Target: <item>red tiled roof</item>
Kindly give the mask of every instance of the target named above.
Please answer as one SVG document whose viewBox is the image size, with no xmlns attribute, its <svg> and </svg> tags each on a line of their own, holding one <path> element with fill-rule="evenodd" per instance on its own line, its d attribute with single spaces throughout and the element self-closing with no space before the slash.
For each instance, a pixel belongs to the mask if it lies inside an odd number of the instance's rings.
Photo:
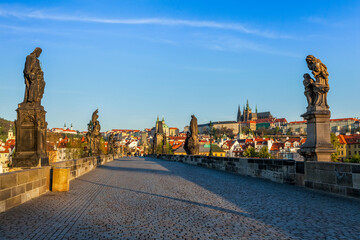
<svg viewBox="0 0 360 240">
<path fill-rule="evenodd" d="M 360 134 L 354 134 L 350 135 L 343 135 L 344 138 L 347 144 L 360 144 Z"/>
<path fill-rule="evenodd" d="M 280 142 L 276 142 L 275 144 L 274 142 L 270 150 L 271 151 L 278 151 L 281 149 L 279 148 L 284 148 L 285 144 L 286 143 Z"/>
</svg>

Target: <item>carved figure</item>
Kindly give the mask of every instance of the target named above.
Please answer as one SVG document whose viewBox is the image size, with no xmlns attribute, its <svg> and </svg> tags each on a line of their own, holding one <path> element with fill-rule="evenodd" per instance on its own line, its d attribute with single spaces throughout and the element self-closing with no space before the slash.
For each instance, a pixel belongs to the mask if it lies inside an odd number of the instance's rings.
<svg viewBox="0 0 360 240">
<path fill-rule="evenodd" d="M 43 76 L 43 72 L 40 65 L 40 61 L 38 59 L 42 51 L 42 49 L 37 47 L 33 52 L 26 57 L 25 67 L 24 68 L 23 72 L 26 86 L 24 98 L 24 103 L 30 103 L 35 105 L 39 105 L 41 104 L 41 100 L 43 96 L 45 86 L 45 82 Z"/>
<path fill-rule="evenodd" d="M 198 130 L 197 119 L 193 114 L 191 119 L 189 131 L 187 132 L 187 136 L 185 140 L 184 147 L 184 149 L 188 155 L 198 155 L 199 153 L 199 147 Z"/>
<path fill-rule="evenodd" d="M 45 118 L 46 112 L 41 104 L 41 100 L 43 96 L 45 86 L 45 82 L 43 76 L 43 72 L 38 58 L 42 52 L 41 48 L 36 48 L 33 52 L 26 57 L 25 66 L 23 72 L 24 79 L 26 87 L 25 89 L 24 100 L 19 106 L 17 110 L 17 120 L 15 121 L 16 135 L 16 151 L 12 163 L 14 167 L 35 167 L 44 166 L 49 164 L 49 158 L 47 157 L 46 146 L 46 141 L 47 123 Z"/>
<path fill-rule="evenodd" d="M 88 132 L 86 136 L 88 143 L 89 155 L 98 155 L 101 153 L 100 148 L 101 132 L 100 134 L 101 127 L 99 121 L 97 120 L 99 116 L 98 115 L 98 109 L 94 111 L 92 115 L 92 119 L 88 125 Z"/>
<path fill-rule="evenodd" d="M 108 154 L 112 154 L 114 151 L 114 133 L 111 133 L 109 137 L 108 144 Z"/>
<path fill-rule="evenodd" d="M 307 99 L 308 103 L 308 107 L 318 106 L 322 106 L 328 108 L 327 99 L 327 94 L 330 88 L 328 82 L 328 76 L 327 67 L 318 59 L 311 55 L 306 56 L 306 60 L 309 70 L 311 70 L 314 76 L 315 80 L 311 78 L 309 74 L 304 74 L 304 80 L 303 82 L 305 87 L 305 91 L 304 93 Z"/>
</svg>

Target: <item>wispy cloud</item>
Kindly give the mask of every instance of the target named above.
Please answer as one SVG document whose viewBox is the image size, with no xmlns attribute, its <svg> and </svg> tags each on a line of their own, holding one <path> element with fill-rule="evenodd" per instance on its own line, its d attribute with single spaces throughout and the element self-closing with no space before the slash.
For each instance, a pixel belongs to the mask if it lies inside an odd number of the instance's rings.
<svg viewBox="0 0 360 240">
<path fill-rule="evenodd" d="M 222 51 L 241 52 L 246 51 L 250 51 L 268 54 L 275 55 L 293 57 L 297 58 L 302 57 L 298 54 L 290 51 L 276 49 L 272 47 L 252 41 L 236 37 L 228 36 L 223 36 L 219 37 L 207 37 L 199 44 L 211 50 Z"/>
<path fill-rule="evenodd" d="M 239 23 L 229 23 L 213 21 L 183 20 L 185 19 L 157 18 L 143 18 L 125 19 L 107 18 L 103 18 L 80 16 L 65 15 L 51 14 L 46 14 L 42 11 L 10 11 L 3 8 L 2 10 L 0 7 L 0 16 L 5 17 L 9 17 L 39 19 L 43 20 L 66 21 L 80 22 L 93 23 L 114 24 L 135 25 L 153 25 L 176 26 L 183 26 L 201 28 L 210 28 L 227 30 L 231 30 L 243 33 L 248 34 L 259 36 L 266 38 L 277 39 L 293 39 L 294 37 L 289 35 L 277 33 L 272 31 L 254 29 L 254 28 L 247 27 L 243 24 Z"/>
</svg>

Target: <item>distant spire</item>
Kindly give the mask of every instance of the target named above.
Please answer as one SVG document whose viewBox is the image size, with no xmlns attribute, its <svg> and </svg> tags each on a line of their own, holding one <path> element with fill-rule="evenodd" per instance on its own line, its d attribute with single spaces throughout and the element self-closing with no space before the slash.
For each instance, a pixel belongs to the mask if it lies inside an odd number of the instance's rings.
<svg viewBox="0 0 360 240">
<path fill-rule="evenodd" d="M 64 129 L 66 129 L 66 122 L 64 122 Z"/>
<path fill-rule="evenodd" d="M 164 116 L 162 116 L 162 120 L 164 123 Z"/>
<path fill-rule="evenodd" d="M 157 115 L 157 121 L 159 121 L 159 115 Z"/>
<path fill-rule="evenodd" d="M 246 110 L 249 110 L 249 103 L 247 98 Z"/>
<path fill-rule="evenodd" d="M 240 105 L 238 105 L 237 119 L 237 122 L 240 122 L 241 120 L 241 114 Z"/>
<path fill-rule="evenodd" d="M 258 109 L 256 104 L 256 113 L 258 113 Z"/>
</svg>

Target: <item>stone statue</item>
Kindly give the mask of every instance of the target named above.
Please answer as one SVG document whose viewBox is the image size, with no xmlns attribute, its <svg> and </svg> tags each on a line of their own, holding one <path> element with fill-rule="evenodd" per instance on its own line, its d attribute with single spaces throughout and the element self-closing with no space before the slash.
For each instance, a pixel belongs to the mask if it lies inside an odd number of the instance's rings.
<svg viewBox="0 0 360 240">
<path fill-rule="evenodd" d="M 109 135 L 108 144 L 108 154 L 113 154 L 114 152 L 114 141 L 115 143 L 114 138 L 114 133 L 112 133 Z"/>
<path fill-rule="evenodd" d="M 198 130 L 197 119 L 193 114 L 191 119 L 189 131 L 187 132 L 187 136 L 185 140 L 184 147 L 184 149 L 188 156 L 189 155 L 198 155 L 199 153 L 199 145 Z"/>
<path fill-rule="evenodd" d="M 329 107 L 327 103 L 327 94 L 330 88 L 328 82 L 328 72 L 326 66 L 318 59 L 311 55 L 306 56 L 306 62 L 308 67 L 314 76 L 315 80 L 307 73 L 303 75 L 303 82 L 305 89 L 304 93 L 308 103 L 307 112 L 301 115 L 307 122 L 307 135 L 306 142 L 300 146 L 298 153 L 303 156 L 305 161 L 331 161 L 331 154 L 335 151 L 330 141 L 330 114 Z"/>
<path fill-rule="evenodd" d="M 12 165 L 15 167 L 27 168 L 44 166 L 49 164 L 49 160 L 47 156 L 46 147 L 46 141 L 47 123 L 45 118 L 46 112 L 41 104 L 41 100 L 44 93 L 45 83 L 42 70 L 38 58 L 42 52 L 42 48 L 36 48 L 33 52 L 26 57 L 25 66 L 23 72 L 26 88 L 25 87 L 24 101 L 18 105 L 17 114 L 17 120 L 15 121 L 16 135 L 16 150 Z"/>
<path fill-rule="evenodd" d="M 26 57 L 25 66 L 23 72 L 26 86 L 24 99 L 24 103 L 30 103 L 36 105 L 41 105 L 41 100 L 43 96 L 45 85 L 44 77 L 43 76 L 43 72 L 40 65 L 40 60 L 39 62 L 38 58 L 43 50 L 37 46 L 33 52 Z"/>
<path fill-rule="evenodd" d="M 99 121 L 97 120 L 99 116 L 98 115 L 98 109 L 94 111 L 92 115 L 92 119 L 88 125 L 88 132 L 86 136 L 88 143 L 89 155 L 94 155 L 96 156 L 101 154 L 100 145 L 101 135 L 100 131 L 101 127 Z"/>
<path fill-rule="evenodd" d="M 305 87 L 305 91 L 304 93 L 307 99 L 308 103 L 308 110 L 319 106 L 323 108 L 328 109 L 329 107 L 327 103 L 327 94 L 330 88 L 328 82 L 328 76 L 327 67 L 318 59 L 311 55 L 306 56 L 306 60 L 308 67 L 312 72 L 314 76 L 315 80 L 311 78 L 309 74 L 304 74 L 304 78 L 303 83 Z"/>
</svg>

